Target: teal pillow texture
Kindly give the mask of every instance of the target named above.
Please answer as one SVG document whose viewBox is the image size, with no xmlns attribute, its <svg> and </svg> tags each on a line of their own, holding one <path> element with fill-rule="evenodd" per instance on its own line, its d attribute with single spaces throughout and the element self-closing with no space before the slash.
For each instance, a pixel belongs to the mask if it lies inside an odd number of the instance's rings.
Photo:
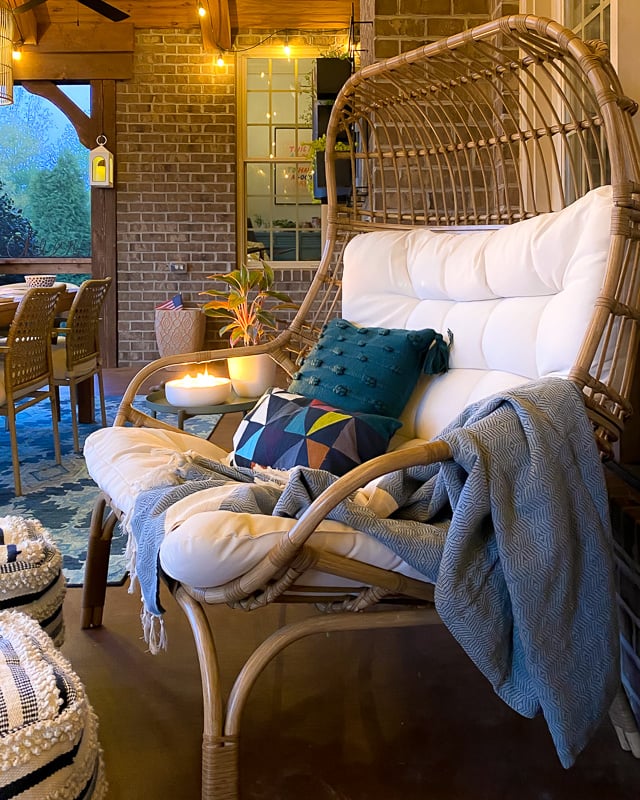
<svg viewBox="0 0 640 800">
<path fill-rule="evenodd" d="M 441 334 L 431 329 L 411 330 L 356 326 L 347 320 L 336 318 L 326 324 L 316 344 L 309 353 L 288 387 L 290 391 L 334 405 L 347 411 L 379 414 L 397 418 L 402 412 L 421 373 L 433 374 L 448 371 L 449 351 L 453 338 L 449 330 L 449 343 L 445 342 Z"/>
<path fill-rule="evenodd" d="M 401 425 L 399 420 L 379 415 L 349 413 L 317 400 L 279 389 L 274 389 L 264 394 L 251 412 L 245 416 L 234 435 L 233 463 L 239 467 L 271 467 L 284 470 L 302 466 L 325 470 L 339 476 L 361 463 L 384 453 L 393 434 Z"/>
</svg>

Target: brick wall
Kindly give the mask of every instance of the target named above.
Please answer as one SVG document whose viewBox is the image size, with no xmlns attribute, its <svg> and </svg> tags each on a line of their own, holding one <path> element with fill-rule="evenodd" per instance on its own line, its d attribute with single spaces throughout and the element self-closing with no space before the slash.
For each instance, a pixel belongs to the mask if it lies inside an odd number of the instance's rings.
<svg viewBox="0 0 640 800">
<path fill-rule="evenodd" d="M 142 364 L 157 356 L 154 329 L 154 306 L 179 291 L 189 304 L 201 301 L 197 293 L 203 289 L 209 272 L 227 269 L 235 260 L 235 166 L 236 160 L 234 66 L 218 68 L 202 49 L 200 31 L 163 30 L 136 31 L 134 80 L 117 83 L 118 185 L 117 228 L 119 328 L 119 366 Z M 188 264 L 187 273 L 169 273 L 168 264 L 175 261 Z"/>
<path fill-rule="evenodd" d="M 158 356 L 154 330 L 154 307 L 179 291 L 189 306 L 202 302 L 199 292 L 208 286 L 207 275 L 236 265 L 236 111 L 234 58 L 228 55 L 224 68 L 215 66 L 211 55 L 203 53 L 200 31 L 161 30 L 136 31 L 134 78 L 117 84 L 118 188 L 117 219 L 119 366 L 140 366 Z M 300 302 L 312 277 L 312 270 L 289 270 L 283 270 L 277 286 Z M 247 47 L 265 37 L 247 32 L 235 42 L 238 48 Z M 217 324 L 208 319 L 207 344 L 215 347 Z M 187 273 L 171 273 L 168 268 L 169 262 L 187 263 Z M 335 36 L 328 35 L 315 42 L 321 48 L 335 45 Z"/>
<path fill-rule="evenodd" d="M 495 6 L 495 0 L 431 0 L 427 3 L 423 0 L 375 0 L 374 46 L 375 60 L 390 57 L 438 39 L 485 22 L 490 18 L 490 7 Z"/>
<path fill-rule="evenodd" d="M 189 306 L 200 302 L 199 292 L 207 286 L 206 275 L 227 269 L 236 264 L 236 111 L 234 59 L 227 57 L 225 67 L 217 67 L 211 55 L 203 52 L 198 28 L 191 31 L 147 30 L 136 32 L 134 79 L 117 83 L 118 189 L 117 223 L 119 334 L 118 362 L 120 366 L 139 366 L 158 356 L 154 330 L 154 306 L 179 291 Z M 498 16 L 517 11 L 517 3 L 494 0 L 430 0 L 426 15 L 424 0 L 362 0 L 363 20 L 375 15 L 373 33 L 371 48 L 377 59 L 400 52 Z M 299 301 L 304 297 L 312 272 L 286 269 L 277 284 Z M 264 38 L 264 33 L 246 32 L 235 41 L 238 48 L 247 47 Z M 167 264 L 175 261 L 188 264 L 187 273 L 170 273 Z M 215 344 L 215 325 L 209 319 L 207 342 Z M 335 42 L 331 35 L 314 44 L 329 49 Z M 363 62 L 371 61 L 371 52 L 364 54 Z"/>
</svg>

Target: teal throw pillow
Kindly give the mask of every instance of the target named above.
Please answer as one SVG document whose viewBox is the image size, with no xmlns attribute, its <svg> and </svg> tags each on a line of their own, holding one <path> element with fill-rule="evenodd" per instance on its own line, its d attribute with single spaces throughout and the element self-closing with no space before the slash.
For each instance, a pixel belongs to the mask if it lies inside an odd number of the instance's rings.
<svg viewBox="0 0 640 800">
<path fill-rule="evenodd" d="M 234 435 L 233 463 L 240 467 L 262 466 L 283 469 L 304 466 L 326 470 L 336 475 L 344 474 L 357 465 L 386 452 L 390 438 L 401 425 L 399 420 L 378 415 L 349 413 L 319 401 L 282 390 L 275 389 L 264 394 L 250 413 L 243 419 Z"/>
<path fill-rule="evenodd" d="M 343 319 L 332 319 L 324 328 L 316 344 L 309 353 L 289 386 L 289 391 L 322 401 L 352 412 L 365 412 L 399 418 L 422 371 L 432 374 L 446 371 L 452 335 L 449 331 L 449 345 L 445 342 L 441 334 L 431 329 L 411 330 L 370 327 L 359 327 Z"/>
</svg>

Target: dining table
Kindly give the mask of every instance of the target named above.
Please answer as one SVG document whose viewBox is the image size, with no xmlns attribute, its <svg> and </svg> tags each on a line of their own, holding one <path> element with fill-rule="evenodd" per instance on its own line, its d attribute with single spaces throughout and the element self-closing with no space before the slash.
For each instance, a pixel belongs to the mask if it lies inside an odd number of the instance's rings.
<svg viewBox="0 0 640 800">
<path fill-rule="evenodd" d="M 0 330 L 8 329 L 19 306 L 20 302 L 30 287 L 25 282 L 17 282 L 0 286 Z M 84 423 L 91 423 L 95 421 L 93 377 L 78 384 L 78 421 Z M 60 294 L 56 308 L 56 325 L 62 321 L 71 307 L 76 293 L 79 287 L 73 283 L 56 282 L 52 286 L 64 289 Z"/>
</svg>

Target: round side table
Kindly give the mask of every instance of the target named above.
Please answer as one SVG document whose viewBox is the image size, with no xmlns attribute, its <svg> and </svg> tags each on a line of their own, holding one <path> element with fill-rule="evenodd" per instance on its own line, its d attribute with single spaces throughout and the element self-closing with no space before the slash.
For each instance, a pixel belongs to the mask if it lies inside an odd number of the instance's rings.
<svg viewBox="0 0 640 800">
<path fill-rule="evenodd" d="M 240 397 L 232 391 L 227 401 L 221 404 L 189 407 L 180 407 L 172 405 L 167 401 L 164 390 L 157 390 L 152 392 L 145 398 L 145 402 L 154 418 L 158 412 L 177 414 L 177 427 L 183 431 L 185 420 L 195 416 L 208 415 L 222 415 L 235 412 L 246 412 L 252 409 L 259 398 L 252 398 Z M 217 424 L 217 420 L 212 429 L 210 436 Z"/>
</svg>

